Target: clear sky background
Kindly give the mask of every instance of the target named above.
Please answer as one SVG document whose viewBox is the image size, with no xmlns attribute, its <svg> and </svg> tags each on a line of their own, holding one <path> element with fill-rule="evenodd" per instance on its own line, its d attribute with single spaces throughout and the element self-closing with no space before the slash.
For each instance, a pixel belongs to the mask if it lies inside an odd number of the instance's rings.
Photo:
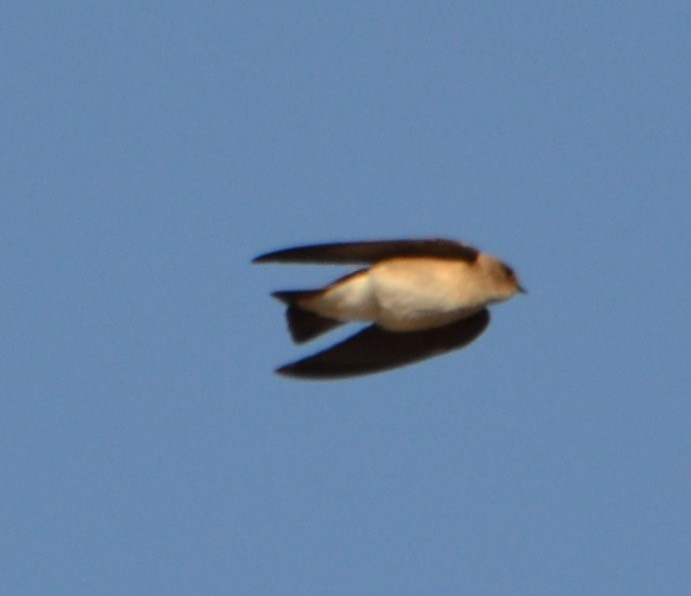
<svg viewBox="0 0 691 596">
<path fill-rule="evenodd" d="M 683 594 L 691 584 L 691 266 L 691 4 L 683 1 L 311 2 L 5 2 L 0 24 L 0 358 L 0 594 L 44 594 L 498 594 Z M 514 265 L 530 293 L 493 309 L 493 324 L 472 347 L 406 369 L 349 381 L 318 383 L 282 379 L 272 369 L 343 337 L 342 333 L 308 346 L 292 346 L 272 290 L 319 286 L 344 269 L 250 265 L 260 252 L 302 243 L 441 235 L 474 244 Z"/>
</svg>

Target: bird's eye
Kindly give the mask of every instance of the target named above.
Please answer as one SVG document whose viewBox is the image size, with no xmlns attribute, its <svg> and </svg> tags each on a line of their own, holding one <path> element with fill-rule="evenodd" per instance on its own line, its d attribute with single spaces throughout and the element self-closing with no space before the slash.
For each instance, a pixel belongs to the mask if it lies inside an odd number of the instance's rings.
<svg viewBox="0 0 691 596">
<path fill-rule="evenodd" d="M 515 273 L 513 269 L 507 265 L 503 264 L 502 263 L 502 268 L 507 278 L 511 278 L 515 277 Z"/>
</svg>

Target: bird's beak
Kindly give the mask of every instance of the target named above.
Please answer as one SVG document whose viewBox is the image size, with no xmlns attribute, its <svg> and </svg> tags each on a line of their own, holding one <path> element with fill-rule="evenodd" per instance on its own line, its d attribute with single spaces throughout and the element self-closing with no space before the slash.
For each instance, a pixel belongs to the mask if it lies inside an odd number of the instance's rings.
<svg viewBox="0 0 691 596">
<path fill-rule="evenodd" d="M 526 289 L 520 284 L 518 284 L 517 289 L 519 293 L 526 294 L 528 293 Z"/>
</svg>

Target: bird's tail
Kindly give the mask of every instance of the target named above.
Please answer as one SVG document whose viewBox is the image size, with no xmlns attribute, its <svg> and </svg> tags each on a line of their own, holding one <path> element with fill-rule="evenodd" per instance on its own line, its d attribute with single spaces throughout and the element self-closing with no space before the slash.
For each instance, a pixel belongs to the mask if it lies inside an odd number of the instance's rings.
<svg viewBox="0 0 691 596">
<path fill-rule="evenodd" d="M 279 291 L 272 293 L 274 297 L 287 305 L 286 316 L 289 330 L 293 339 L 297 343 L 303 343 L 311 340 L 343 324 L 341 321 L 319 315 L 302 308 L 297 304 L 302 300 L 320 295 L 324 290 L 294 290 L 292 291 Z"/>
</svg>

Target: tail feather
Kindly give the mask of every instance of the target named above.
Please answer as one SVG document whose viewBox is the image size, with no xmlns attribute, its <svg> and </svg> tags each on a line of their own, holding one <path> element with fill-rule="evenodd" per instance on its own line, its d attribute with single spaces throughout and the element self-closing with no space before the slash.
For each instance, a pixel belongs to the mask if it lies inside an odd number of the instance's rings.
<svg viewBox="0 0 691 596">
<path fill-rule="evenodd" d="M 271 295 L 280 301 L 290 306 L 297 304 L 299 301 L 317 296 L 323 293 L 324 290 L 319 289 L 315 290 L 299 290 L 277 291 L 273 292 Z"/>
<path fill-rule="evenodd" d="M 296 343 L 303 343 L 313 339 L 341 325 L 340 321 L 322 316 L 302 309 L 296 306 L 289 306 L 286 311 L 286 316 L 290 332 L 293 339 Z"/>
<path fill-rule="evenodd" d="M 343 324 L 341 321 L 322 316 L 304 309 L 296 304 L 301 300 L 319 295 L 324 290 L 300 290 L 296 291 L 279 291 L 271 294 L 276 298 L 288 305 L 286 312 L 286 316 L 289 330 L 293 339 L 297 343 L 303 343 L 313 339 Z"/>
</svg>

